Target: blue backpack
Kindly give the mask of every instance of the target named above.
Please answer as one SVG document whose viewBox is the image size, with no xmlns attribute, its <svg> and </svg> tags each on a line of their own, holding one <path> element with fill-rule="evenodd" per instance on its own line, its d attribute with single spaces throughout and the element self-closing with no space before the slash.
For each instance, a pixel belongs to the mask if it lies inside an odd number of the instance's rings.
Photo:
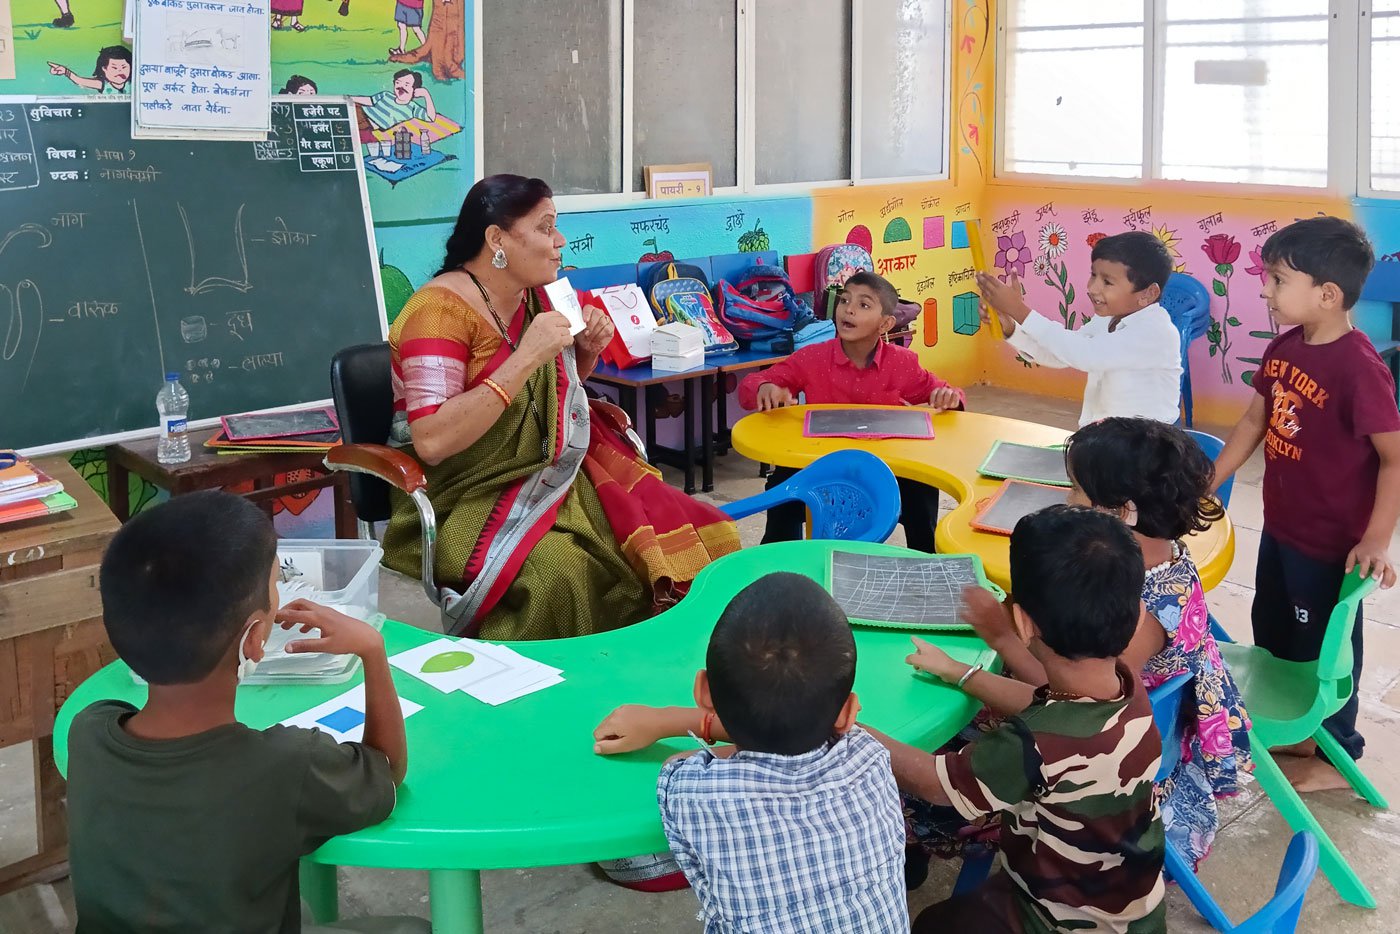
<svg viewBox="0 0 1400 934">
<path fill-rule="evenodd" d="M 698 267 L 680 263 L 662 263 L 645 271 L 640 284 L 649 301 L 656 319 L 662 323 L 685 323 L 699 328 L 703 335 L 705 355 L 709 356 L 735 352 L 739 346 L 735 339 L 724 326 L 714 309 L 708 285 Z"/>
<path fill-rule="evenodd" d="M 720 320 L 738 340 L 746 342 L 766 342 L 785 337 L 790 339 L 792 334 L 814 318 L 811 309 L 798 299 L 784 270 L 777 266 L 755 265 L 745 269 L 736 283 L 720 280 L 718 291 Z"/>
</svg>

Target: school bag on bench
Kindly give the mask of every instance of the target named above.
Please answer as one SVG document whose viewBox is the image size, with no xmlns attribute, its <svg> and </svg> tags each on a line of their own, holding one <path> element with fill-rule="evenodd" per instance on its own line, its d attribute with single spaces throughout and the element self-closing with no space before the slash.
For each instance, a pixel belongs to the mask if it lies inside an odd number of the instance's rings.
<svg viewBox="0 0 1400 934">
<path fill-rule="evenodd" d="M 777 266 L 755 265 L 746 268 L 735 283 L 723 279 L 718 283 L 719 315 L 724 324 L 737 339 L 757 349 L 780 351 L 791 348 L 793 334 L 815 319 L 811 309 L 798 299 L 784 270 Z"/>
<path fill-rule="evenodd" d="M 739 344 L 721 321 L 712 304 L 708 283 L 699 267 L 678 263 L 664 263 L 647 270 L 643 277 L 642 288 L 648 297 L 656 319 L 663 323 L 685 323 L 699 328 L 703 336 L 706 356 L 737 352 Z"/>
<path fill-rule="evenodd" d="M 814 263 L 814 278 L 813 307 L 818 318 L 829 319 L 834 311 L 836 299 L 846 280 L 859 271 L 875 272 L 874 262 L 869 252 L 857 244 L 843 243 L 827 246 L 818 251 Z"/>
</svg>

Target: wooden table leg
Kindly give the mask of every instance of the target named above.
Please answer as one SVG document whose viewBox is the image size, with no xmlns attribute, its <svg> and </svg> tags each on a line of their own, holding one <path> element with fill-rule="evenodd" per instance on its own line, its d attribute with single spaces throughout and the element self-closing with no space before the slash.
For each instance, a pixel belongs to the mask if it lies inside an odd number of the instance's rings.
<svg viewBox="0 0 1400 934">
<path fill-rule="evenodd" d="M 356 512 L 351 498 L 349 476 L 344 473 L 337 473 L 334 482 L 327 490 L 334 498 L 334 509 L 336 537 L 340 539 L 356 539 L 358 535 Z"/>
<path fill-rule="evenodd" d="M 126 467 L 115 462 L 109 454 L 107 458 L 107 482 L 108 504 L 113 513 L 120 522 L 124 523 L 130 519 L 129 485 L 129 473 Z"/>
<path fill-rule="evenodd" d="M 432 870 L 430 874 L 430 906 L 434 934 L 484 934 L 480 880 L 480 873 L 475 870 Z"/>
<path fill-rule="evenodd" d="M 307 902 L 315 921 L 320 924 L 329 924 L 338 920 L 338 883 L 336 866 L 318 863 L 304 857 L 300 862 L 299 869 L 301 896 Z"/>
<path fill-rule="evenodd" d="M 695 463 L 694 422 L 697 414 L 694 387 L 698 379 L 686 379 L 683 384 L 684 411 L 683 444 L 684 492 L 688 495 L 692 495 L 696 492 L 695 483 Z M 700 377 L 698 381 L 703 381 L 705 377 Z"/>
<path fill-rule="evenodd" d="M 702 491 L 711 492 L 714 488 L 715 435 L 713 421 L 713 397 L 717 389 L 722 391 L 722 376 L 718 373 L 702 378 L 701 409 L 700 427 L 702 440 L 701 444 L 702 462 Z"/>
<path fill-rule="evenodd" d="M 36 795 L 36 823 L 38 850 L 41 854 L 64 847 L 67 840 L 66 821 L 63 808 L 63 800 L 65 784 L 54 763 L 53 734 L 56 712 L 54 689 L 55 654 L 63 629 L 53 628 L 28 635 L 31 672 L 31 711 L 33 736 L 34 784 Z"/>
</svg>

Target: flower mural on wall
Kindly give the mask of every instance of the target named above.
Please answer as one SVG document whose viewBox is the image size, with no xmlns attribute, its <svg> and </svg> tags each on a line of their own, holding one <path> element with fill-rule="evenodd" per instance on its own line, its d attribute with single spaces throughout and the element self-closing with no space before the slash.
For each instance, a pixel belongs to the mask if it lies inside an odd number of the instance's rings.
<svg viewBox="0 0 1400 934">
<path fill-rule="evenodd" d="M 1066 327 L 1072 330 L 1076 325 L 1076 315 L 1071 306 L 1075 298 L 1075 288 L 1069 281 L 1067 263 L 1062 257 L 1067 253 L 1069 245 L 1068 236 L 1062 224 L 1051 221 L 1040 228 L 1039 242 L 1044 255 L 1037 258 L 1033 267 L 1035 274 L 1057 293 L 1058 311 Z"/>
<path fill-rule="evenodd" d="M 1229 355 L 1232 345 L 1230 329 L 1241 325 L 1240 319 L 1231 316 L 1229 284 L 1234 272 L 1234 264 L 1241 254 L 1241 246 L 1232 235 L 1224 234 L 1212 234 L 1202 246 L 1202 250 L 1214 265 L 1217 278 L 1212 279 L 1212 289 L 1215 295 L 1224 299 L 1224 310 L 1218 318 L 1213 317 L 1207 335 L 1210 357 L 1220 356 L 1222 381 L 1228 385 L 1234 381 L 1229 364 Z"/>
<path fill-rule="evenodd" d="M 1065 253 L 1068 248 L 1068 236 L 1063 226 L 1052 221 L 1041 228 L 1039 236 L 1039 245 L 1042 252 L 1049 260 L 1057 259 Z"/>
<path fill-rule="evenodd" d="M 997 251 L 994 262 L 995 266 L 1009 273 L 1014 271 L 1018 276 L 1024 276 L 1026 267 L 1032 258 L 1031 253 L 1027 246 L 1024 233 L 1018 230 L 1009 236 L 997 236 Z"/>
<path fill-rule="evenodd" d="M 958 106 L 959 118 L 957 122 L 961 138 L 960 153 L 971 158 L 979 176 L 985 175 L 981 150 L 983 139 L 981 131 L 987 117 L 982 102 L 983 83 L 974 79 L 987 52 L 990 36 L 991 15 L 988 0 L 966 0 L 961 23 L 962 37 L 958 45 L 957 62 L 955 67 L 962 66 L 962 86 Z"/>
<path fill-rule="evenodd" d="M 1176 231 L 1163 224 L 1152 229 L 1153 235 L 1161 242 L 1174 260 L 1179 260 L 1183 257 L 1177 245 L 1180 241 Z M 1184 263 L 1173 263 L 1173 272 L 1186 273 L 1186 267 Z"/>
<path fill-rule="evenodd" d="M 1249 258 L 1252 265 L 1248 266 L 1245 271 L 1247 275 L 1254 275 L 1258 277 L 1262 286 L 1266 281 L 1267 272 L 1262 259 L 1262 245 L 1257 245 L 1249 251 Z"/>
</svg>

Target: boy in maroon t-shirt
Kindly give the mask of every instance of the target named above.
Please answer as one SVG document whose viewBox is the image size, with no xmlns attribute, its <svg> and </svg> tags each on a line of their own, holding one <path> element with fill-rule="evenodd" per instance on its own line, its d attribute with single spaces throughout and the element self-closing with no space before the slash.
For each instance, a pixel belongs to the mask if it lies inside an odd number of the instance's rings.
<svg viewBox="0 0 1400 934">
<path fill-rule="evenodd" d="M 1270 343 L 1252 384 L 1257 394 L 1217 459 L 1216 486 L 1231 476 L 1263 441 L 1266 455 L 1263 485 L 1264 525 L 1259 550 L 1252 618 L 1255 643 L 1284 660 L 1315 661 L 1344 576 L 1356 567 L 1390 587 L 1397 576 L 1387 549 L 1400 515 L 1400 422 L 1394 380 L 1367 337 L 1351 326 L 1349 313 L 1374 262 L 1372 248 L 1359 227 L 1341 218 L 1321 216 L 1296 222 L 1271 235 L 1262 250 L 1267 277 L 1262 296 L 1279 324 L 1293 327 Z M 1362 663 L 1362 622 L 1359 610 L 1353 633 L 1353 697 L 1324 724 L 1351 757 L 1360 758 L 1365 740 L 1356 730 L 1357 693 Z M 1285 770 L 1299 791 L 1347 786 L 1309 741 L 1280 751 L 1300 757 Z"/>
</svg>

